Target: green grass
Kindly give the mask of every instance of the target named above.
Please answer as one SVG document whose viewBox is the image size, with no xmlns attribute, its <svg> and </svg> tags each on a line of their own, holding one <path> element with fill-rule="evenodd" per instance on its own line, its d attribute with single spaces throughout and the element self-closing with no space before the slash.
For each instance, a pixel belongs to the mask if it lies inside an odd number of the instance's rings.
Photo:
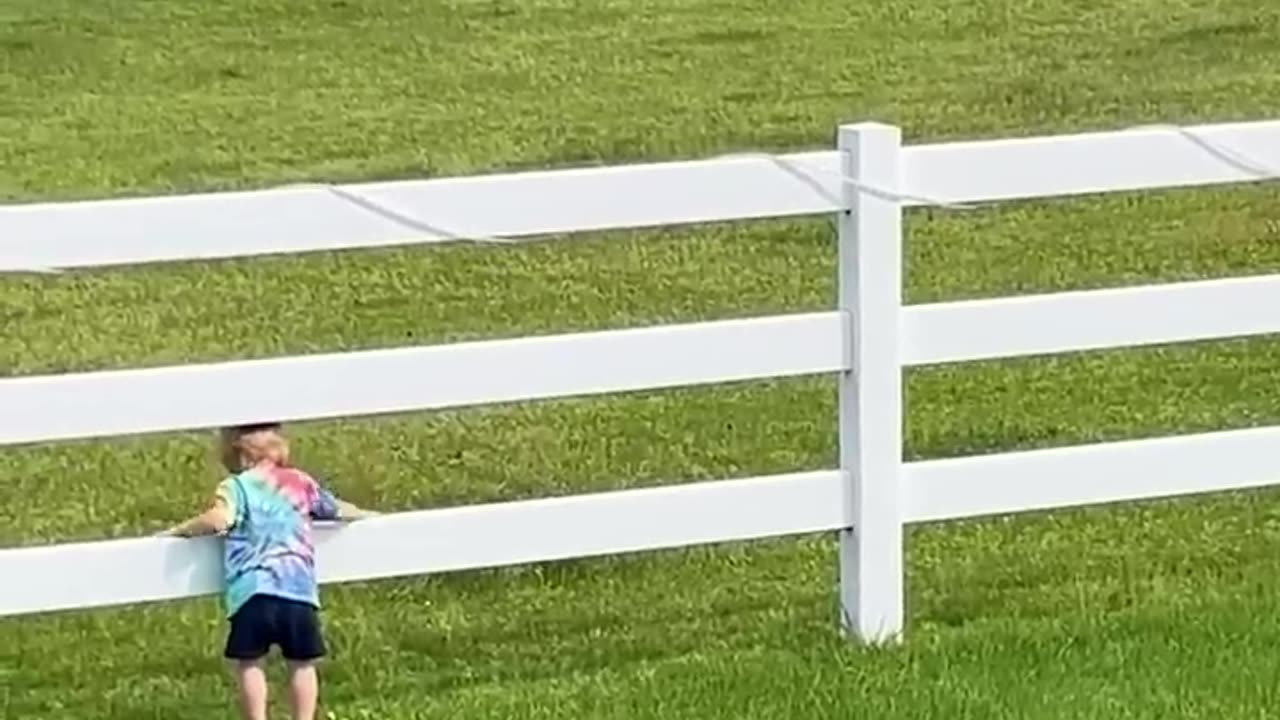
<svg viewBox="0 0 1280 720">
<path fill-rule="evenodd" d="M 936 0 L 842 4 L 809 0 L 530 2 L 9 0 L 0 9 L 0 197 L 16 200 L 79 198 L 328 179 L 412 176 L 830 146 L 836 123 L 871 118 L 902 124 L 909 141 L 1111 128 L 1144 123 L 1269 118 L 1280 86 L 1280 6 L 1258 0 Z M 333 719 L 536 718 L 1252 718 L 1270 716 L 1280 696 L 1280 509 L 1269 491 L 913 527 L 908 538 L 909 642 L 883 653 L 855 649 L 834 633 L 834 542 L 823 536 L 326 589 L 334 655 L 325 677 L 325 706 Z M 824 308 L 834 300 L 830 223 L 816 219 L 613 234 L 526 246 L 402 249 L 0 278 L 0 375 L 387 346 Z M 831 466 L 834 459 L 834 388 L 828 379 L 809 379 L 297 426 L 298 453 L 355 501 L 395 510 Z M 907 292 L 911 302 L 1280 271 L 1280 195 L 1266 185 L 1020 204 L 968 212 L 913 211 L 908 220 Z M 936 457 L 1280 422 L 1280 342 L 1267 338 L 912 371 L 908 384 L 908 455 Z M 217 657 L 224 625 L 212 600 L 0 620 L 0 718 L 231 717 L 227 681 Z M 0 450 L 0 545 L 133 535 L 161 527 L 197 507 L 217 479 L 205 434 L 174 435 Z"/>
</svg>

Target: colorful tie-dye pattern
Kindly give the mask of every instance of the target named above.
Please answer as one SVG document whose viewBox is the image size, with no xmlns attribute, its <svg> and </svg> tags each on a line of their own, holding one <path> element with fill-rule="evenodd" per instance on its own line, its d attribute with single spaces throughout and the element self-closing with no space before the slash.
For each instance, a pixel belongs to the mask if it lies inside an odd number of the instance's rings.
<svg viewBox="0 0 1280 720">
<path fill-rule="evenodd" d="M 337 499 L 308 474 L 294 468 L 279 467 L 266 469 L 252 469 L 227 478 L 218 486 L 217 495 L 227 504 L 232 520 L 225 539 L 224 562 L 225 584 L 224 600 L 227 617 L 232 616 L 251 597 L 258 594 L 269 595 L 319 605 L 311 524 L 311 519 L 336 519 L 338 515 Z"/>
</svg>

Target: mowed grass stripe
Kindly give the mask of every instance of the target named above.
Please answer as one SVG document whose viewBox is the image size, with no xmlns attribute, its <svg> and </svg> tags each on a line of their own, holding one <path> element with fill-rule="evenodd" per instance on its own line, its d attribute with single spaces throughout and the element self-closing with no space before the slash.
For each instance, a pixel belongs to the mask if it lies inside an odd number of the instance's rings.
<svg viewBox="0 0 1280 720">
<path fill-rule="evenodd" d="M 291 180 L 413 176 L 603 161 L 695 157 L 726 150 L 829 147 L 836 122 L 872 118 L 903 124 L 909 141 L 1108 128 L 1148 122 L 1267 118 L 1274 113 L 1280 10 L 1251 0 L 1154 6 L 1146 0 L 1039 2 L 933 0 L 919 5 L 618 0 L 587 8 L 560 2 L 208 2 L 197 7 L 113 0 L 96 4 L 17 0 L 0 14 L 0 195 L 31 200 L 269 184 Z M 335 718 L 552 717 L 1242 717 L 1274 708 L 1277 520 L 1271 491 L 923 526 L 908 533 L 910 644 L 888 654 L 852 650 L 834 635 L 834 544 L 826 536 L 334 588 L 325 594 L 337 657 L 327 673 L 327 706 Z M 0 279 L 0 375 L 174 363 L 590 329 L 829 307 L 834 295 L 832 230 L 822 218 L 588 237 L 512 248 L 405 249 Z M 402 509 L 827 466 L 834 460 L 834 385 L 826 378 L 298 426 L 299 452 L 356 500 Z M 1280 266 L 1275 187 L 1263 186 L 1026 203 L 965 213 L 914 210 L 908 219 L 908 295 L 910 302 L 1269 272 Z M 1275 423 L 1280 342 L 1261 339 L 913 370 L 908 385 L 908 454 L 925 457 Z M 0 716 L 74 718 L 229 717 L 215 653 L 223 625 L 211 600 L 0 621 Z M 0 545 L 131 534 L 161 526 L 205 499 L 214 473 L 205 435 L 184 434 L 0 451 Z"/>
<path fill-rule="evenodd" d="M 303 179 L 464 173 L 484 170 L 828 145 L 836 122 L 874 117 L 903 125 L 908 138 L 992 136 L 1265 115 L 1277 84 L 1271 39 L 1280 28 L 1280 10 L 1253 0 L 1166 3 L 1157 14 L 1145 0 L 935 0 L 907 7 L 878 3 L 835 6 L 816 0 L 796 0 L 783 7 L 766 0 L 612 0 L 587 7 L 556 0 L 464 0 L 333 2 L 215 0 L 196 7 L 125 0 L 104 0 L 87 7 L 73 0 L 13 0 L 1 16 L 0 197 L 33 198 L 104 196 L 160 190 L 253 186 Z"/>
</svg>

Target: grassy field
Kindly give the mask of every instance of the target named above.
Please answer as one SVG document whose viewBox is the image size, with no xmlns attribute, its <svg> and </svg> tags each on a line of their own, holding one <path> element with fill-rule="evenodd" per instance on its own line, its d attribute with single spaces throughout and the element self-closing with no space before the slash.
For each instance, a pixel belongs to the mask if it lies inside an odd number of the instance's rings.
<svg viewBox="0 0 1280 720">
<path fill-rule="evenodd" d="M 917 3 L 750 0 L 469 1 L 341 0 L 6 0 L 0 7 L 0 198 L 12 201 L 93 197 L 329 179 L 436 175 L 769 149 L 829 148 L 837 122 L 872 119 L 901 123 L 909 141 L 1273 117 L 1280 84 L 1280 5 L 1257 0 L 923 0 Z M 816 537 L 327 589 L 326 617 L 336 654 L 325 674 L 325 711 L 332 720 L 471 718 L 1261 718 L 1280 703 L 1280 507 L 1270 491 L 914 527 L 908 537 L 909 642 L 875 653 L 847 645 L 834 631 L 834 541 Z M 834 256 L 830 223 L 820 219 L 607 235 L 510 248 L 403 249 L 0 279 L 0 374 L 164 364 L 827 308 L 833 301 Z M 831 466 L 834 459 L 834 384 L 825 378 L 297 426 L 298 453 L 354 500 L 390 511 Z M 1280 198 L 1271 184 L 1249 188 L 1140 194 L 909 215 L 907 273 L 911 301 L 1280 271 Z M 1273 338 L 912 371 L 908 384 L 908 454 L 933 457 L 1280 423 L 1280 342 Z M 218 657 L 224 626 L 211 599 L 185 603 L 0 620 L 0 718 L 230 718 L 229 686 Z M 0 545 L 133 535 L 161 528 L 196 508 L 218 479 L 205 433 L 0 450 Z"/>
</svg>

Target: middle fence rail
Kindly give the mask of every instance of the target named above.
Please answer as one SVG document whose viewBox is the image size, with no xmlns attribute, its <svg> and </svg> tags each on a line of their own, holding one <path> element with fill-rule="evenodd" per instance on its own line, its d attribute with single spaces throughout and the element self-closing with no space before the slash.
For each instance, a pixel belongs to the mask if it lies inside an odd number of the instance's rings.
<svg viewBox="0 0 1280 720">
<path fill-rule="evenodd" d="M 840 538 L 842 619 L 850 633 L 869 642 L 895 639 L 903 631 L 902 528 L 905 523 L 1261 486 L 1280 482 L 1274 459 L 1280 427 L 903 463 L 901 370 L 908 366 L 1280 333 L 1280 275 L 901 306 L 902 211 L 906 207 L 1270 180 L 1280 163 L 1280 121 L 901 147 L 899 129 L 872 123 L 840 127 L 837 151 L 397 183 L 0 207 L 0 270 L 63 269 L 446 241 L 519 238 L 547 234 L 836 212 L 839 222 L 839 296 L 833 311 L 656 327 L 321 355 L 1 379 L 0 446 L 202 428 L 249 421 L 321 419 L 817 374 L 838 376 L 840 455 L 830 470 L 401 513 L 343 528 L 321 527 L 318 562 L 323 583 L 364 580 L 836 530 Z M 0 549 L 0 616 L 175 599 L 215 593 L 220 583 L 219 540 L 135 539 Z"/>
</svg>

